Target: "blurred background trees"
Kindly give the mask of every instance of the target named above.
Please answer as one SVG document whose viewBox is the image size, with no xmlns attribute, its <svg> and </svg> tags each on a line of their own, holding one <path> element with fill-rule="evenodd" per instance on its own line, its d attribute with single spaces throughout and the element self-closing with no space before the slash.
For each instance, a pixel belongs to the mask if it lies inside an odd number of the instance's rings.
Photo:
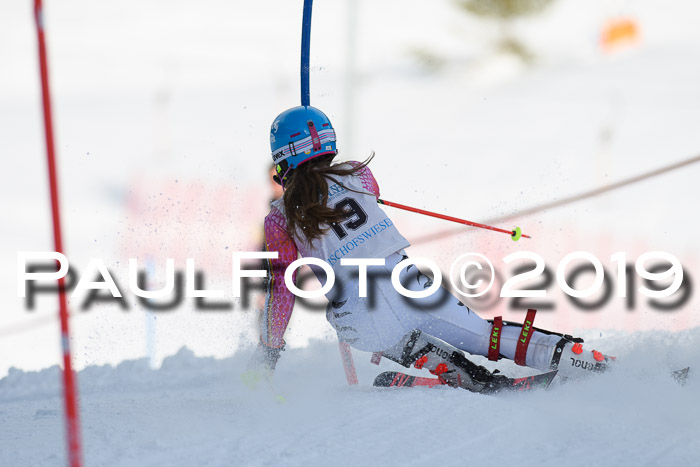
<svg viewBox="0 0 700 467">
<path fill-rule="evenodd" d="M 453 0 L 458 7 L 469 14 L 497 22 L 499 29 L 499 36 L 495 45 L 497 50 L 514 55 L 526 62 L 531 62 L 535 57 L 534 53 L 520 40 L 514 35 L 512 26 L 515 20 L 540 13 L 550 6 L 555 0 Z"/>
</svg>

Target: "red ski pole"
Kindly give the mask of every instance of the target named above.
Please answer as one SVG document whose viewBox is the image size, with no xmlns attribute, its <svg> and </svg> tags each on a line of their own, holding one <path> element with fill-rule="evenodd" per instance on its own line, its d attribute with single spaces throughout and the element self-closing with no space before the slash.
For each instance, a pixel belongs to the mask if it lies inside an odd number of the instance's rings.
<svg viewBox="0 0 700 467">
<path fill-rule="evenodd" d="M 77 397 L 77 386 L 71 364 L 69 321 L 64 278 L 58 279 L 61 335 L 64 368 L 63 373 L 64 397 L 68 447 L 68 457 L 70 467 L 80 467 L 82 463 L 82 454 L 80 437 L 79 416 Z M 49 179 L 52 211 L 54 240 L 56 252 L 63 253 L 61 233 L 59 205 L 55 155 L 51 112 L 47 57 L 44 33 L 42 0 L 35 0 L 35 17 L 37 33 L 43 104 L 44 121 Z"/>
<path fill-rule="evenodd" d="M 384 205 L 428 216 L 450 221 L 461 224 L 480 228 L 497 232 L 501 232 L 510 235 L 513 241 L 518 241 L 521 237 L 530 238 L 531 237 L 522 233 L 520 228 L 516 226 L 513 230 L 510 231 L 491 226 L 470 221 L 449 216 L 404 205 L 380 199 L 376 199 L 378 203 Z"/>
</svg>

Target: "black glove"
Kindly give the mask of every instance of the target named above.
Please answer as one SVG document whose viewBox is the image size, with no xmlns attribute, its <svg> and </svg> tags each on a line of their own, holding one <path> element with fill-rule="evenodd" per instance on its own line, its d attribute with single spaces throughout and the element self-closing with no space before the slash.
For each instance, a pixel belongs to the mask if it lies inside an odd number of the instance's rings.
<svg viewBox="0 0 700 467">
<path fill-rule="evenodd" d="M 272 347 L 267 345 L 260 341 L 253 355 L 248 363 L 247 370 L 255 370 L 264 372 L 269 379 L 274 371 L 281 352 L 284 350 L 284 344 L 280 347 Z"/>
</svg>

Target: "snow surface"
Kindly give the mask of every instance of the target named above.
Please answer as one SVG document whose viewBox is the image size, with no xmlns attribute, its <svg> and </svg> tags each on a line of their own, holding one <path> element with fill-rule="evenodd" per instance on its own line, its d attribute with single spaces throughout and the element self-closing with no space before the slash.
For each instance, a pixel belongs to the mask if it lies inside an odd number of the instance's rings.
<svg viewBox="0 0 700 467">
<path fill-rule="evenodd" d="M 669 369 L 699 364 L 700 329 L 675 333 L 653 333 L 588 339 L 589 344 L 617 353 L 620 363 L 615 371 L 537 392 L 486 396 L 452 388 L 390 389 L 368 387 L 378 372 L 399 367 L 383 359 L 379 368 L 369 363 L 369 353 L 354 352 L 361 385 L 347 387 L 336 344 L 314 340 L 307 348 L 286 351 L 280 361 L 273 390 L 266 386 L 252 392 L 239 381 L 250 353 L 244 350 L 227 359 L 199 358 L 185 348 L 165 360 L 160 370 L 151 370 L 146 360 L 125 361 L 117 366 L 88 367 L 79 374 L 86 466 L 218 466 L 399 465 L 403 466 L 526 465 L 551 466 L 693 466 L 700 460 L 700 379 L 692 373 L 686 385 L 681 387 L 668 374 Z M 0 383 L 0 466 L 54 466 L 63 463 L 63 423 L 57 366 L 37 373 L 12 370 Z M 521 375 L 528 371 L 502 361 L 498 366 L 511 374 Z M 285 397 L 285 403 L 276 402 L 277 393 Z"/>
<path fill-rule="evenodd" d="M 570 251 L 588 250 L 604 261 L 620 250 L 632 259 L 649 250 L 669 251 L 680 258 L 695 290 L 687 304 L 675 312 L 655 311 L 640 297 L 631 311 L 616 296 L 599 312 L 584 312 L 551 289 L 557 312 L 540 314 L 537 325 L 584 336 L 597 347 L 620 357 L 619 371 L 540 393 L 486 397 L 446 389 L 399 391 L 374 390 L 368 386 L 380 368 L 370 365 L 367 353 L 355 352 L 361 385 L 346 387 L 333 331 L 319 312 L 297 307 L 285 338 L 289 344 L 276 376 L 276 388 L 288 401 L 278 406 L 271 391 L 251 392 L 238 381 L 257 336 L 253 309 L 235 301 L 233 311 L 201 313 L 189 302 L 168 313 L 147 313 L 131 300 L 128 312 L 109 304 L 81 312 L 78 298 L 71 300 L 72 350 L 81 390 L 81 416 L 87 465 L 494 465 L 699 465 L 698 377 L 681 388 L 666 376 L 669 370 L 700 363 L 699 257 L 697 243 L 698 164 L 604 196 L 513 221 L 534 239 L 516 244 L 473 230 L 457 230 L 441 222 L 391 210 L 390 216 L 413 244 L 408 254 L 433 258 L 446 270 L 456 255 L 475 250 L 496 260 L 521 249 L 539 252 L 551 267 Z M 359 159 L 376 150 L 372 168 L 387 199 L 478 221 L 508 214 L 691 157 L 700 151 L 700 6 L 693 0 L 590 1 L 558 0 L 544 15 L 516 22 L 515 30 L 539 55 L 533 68 L 489 51 L 498 26 L 456 13 L 451 0 L 359 0 L 354 113 L 347 108 L 345 32 L 348 0 L 329 0 L 315 3 L 312 43 L 312 102 L 329 112 L 338 133 L 342 157 Z M 231 290 L 226 259 L 231 252 L 257 248 L 269 190 L 263 185 L 268 159 L 267 129 L 274 114 L 297 103 L 300 2 L 270 0 L 265 2 L 164 0 L 104 2 L 69 0 L 44 3 L 51 66 L 65 246 L 72 265 L 82 272 L 91 257 L 103 258 L 121 285 L 126 282 L 126 259 L 134 256 L 157 267 L 165 257 L 192 257 L 207 274 L 207 287 Z M 0 9 L 0 151 L 7 170 L 1 170 L 0 295 L 0 465 L 63 465 L 65 457 L 58 363 L 61 359 L 55 296 L 41 297 L 32 313 L 16 293 L 16 252 L 52 249 L 31 1 L 5 2 Z M 636 18 L 643 34 L 639 45 L 604 55 L 597 44 L 602 23 L 618 15 Z M 522 317 L 501 305 L 474 308 L 484 316 Z M 438 71 L 425 68 L 414 52 L 435 54 L 444 64 Z M 516 375 L 523 371 L 504 361 L 503 370 Z M 431 234 L 451 232 L 439 241 L 428 241 Z"/>
</svg>

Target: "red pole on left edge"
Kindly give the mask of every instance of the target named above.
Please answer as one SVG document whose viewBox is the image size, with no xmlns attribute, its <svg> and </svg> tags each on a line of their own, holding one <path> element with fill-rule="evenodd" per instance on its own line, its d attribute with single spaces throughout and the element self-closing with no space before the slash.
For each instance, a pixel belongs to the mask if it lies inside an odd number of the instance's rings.
<svg viewBox="0 0 700 467">
<path fill-rule="evenodd" d="M 64 396 L 69 466 L 74 467 L 80 467 L 82 463 L 82 456 L 76 380 L 72 369 L 70 347 L 70 338 L 67 302 L 65 294 L 65 282 L 62 277 L 58 282 L 62 348 L 64 368 L 63 374 Z M 47 56 L 44 33 L 42 0 L 35 0 L 35 18 L 37 31 L 42 92 L 44 120 L 51 201 L 54 240 L 56 252 L 63 253 L 61 234 L 60 217 L 56 168 L 48 75 Z"/>
</svg>

